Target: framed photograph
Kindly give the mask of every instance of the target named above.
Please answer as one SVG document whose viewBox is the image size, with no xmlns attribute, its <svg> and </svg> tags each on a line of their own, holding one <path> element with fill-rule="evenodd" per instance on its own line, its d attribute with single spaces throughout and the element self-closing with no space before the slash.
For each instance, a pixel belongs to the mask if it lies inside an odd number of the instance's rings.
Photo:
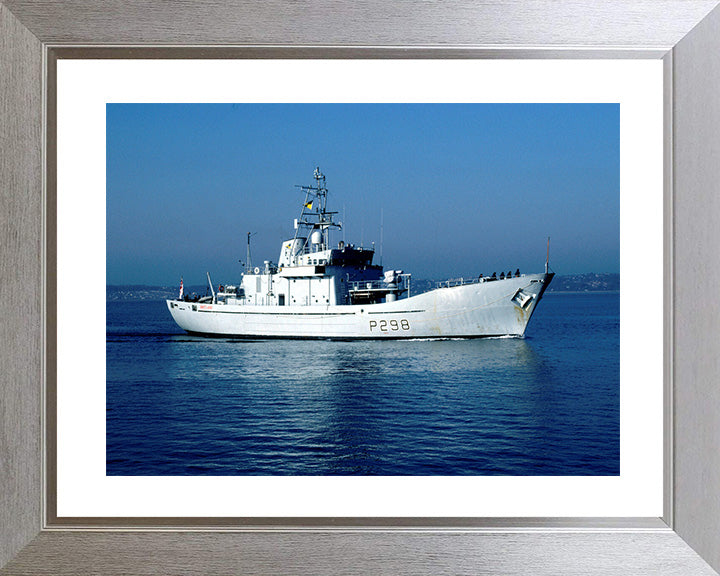
<svg viewBox="0 0 720 576">
<path fill-rule="evenodd" d="M 348 28 L 331 45 L 313 46 L 312 35 L 354 10 L 322 11 L 309 29 L 294 26 L 290 12 L 253 32 L 246 24 L 262 21 L 269 8 L 232 9 L 242 32 L 225 30 L 223 10 L 197 18 L 180 9 L 177 31 L 157 30 L 137 13 L 94 15 L 77 6 L 51 25 L 51 8 L 10 1 L 0 6 L 1 33 L 9 55 L 2 64 L 16 81 L 2 88 L 8 114 L 3 137 L 11 144 L 5 172 L 3 267 L 7 272 L 5 421 L 10 432 L 0 445 L 6 465 L 2 478 L 3 526 L 0 561 L 3 571 L 128 573 L 154 571 L 334 573 L 340 571 L 522 573 L 531 561 L 540 573 L 602 570 L 606 573 L 715 573 L 720 508 L 710 495 L 720 483 L 720 465 L 715 449 L 713 303 L 702 299 L 712 288 L 714 145 L 720 113 L 712 96 L 720 81 L 712 55 L 720 22 L 716 3 L 671 3 L 662 10 L 635 2 L 616 6 L 607 13 L 584 6 L 585 18 L 564 24 L 562 41 L 527 22 L 564 22 L 567 8 L 551 5 L 517 14 L 517 23 L 480 30 L 459 22 L 468 9 L 478 20 L 516 5 L 454 8 L 452 31 L 436 21 L 432 6 L 420 10 L 438 46 L 423 45 L 415 27 L 390 26 L 362 36 Z M 204 306 L 218 315 L 247 306 L 291 309 L 292 298 L 323 298 L 321 279 L 305 293 L 293 284 L 295 267 L 325 276 L 344 254 L 374 255 L 396 268 L 388 241 L 409 238 L 398 230 L 398 213 L 414 228 L 408 197 L 395 182 L 398 207 L 316 164 L 336 152 L 329 164 L 383 189 L 358 168 L 397 157 L 396 180 L 413 181 L 400 148 L 425 137 L 422 156 L 443 160 L 466 172 L 462 148 L 497 147 L 497 162 L 519 148 L 517 138 L 505 151 L 499 134 L 519 125 L 526 140 L 555 134 L 554 156 L 521 149 L 530 164 L 572 163 L 585 199 L 575 207 L 554 174 L 542 175 L 559 190 L 545 211 L 514 182 L 512 195 L 551 223 L 553 211 L 572 214 L 578 237 L 616 238 L 606 250 L 595 240 L 592 265 L 622 272 L 622 292 L 614 297 L 623 321 L 608 319 L 609 334 L 578 349 L 588 370 L 554 384 L 609 388 L 595 411 L 615 407 L 587 437 L 530 430 L 527 437 L 546 438 L 545 459 L 481 459 L 448 435 L 455 457 L 438 457 L 438 448 L 412 424 L 412 405 L 403 418 L 405 460 L 385 457 L 366 435 L 349 437 L 335 424 L 333 443 L 322 437 L 287 440 L 298 452 L 275 460 L 248 443 L 245 457 L 207 462 L 188 436 L 183 454 L 163 452 L 162 431 L 180 416 L 183 404 L 163 395 L 167 410 L 154 438 L 131 426 L 153 414 L 122 387 L 152 382 L 130 367 L 153 371 L 134 334 L 122 331 L 129 307 L 106 305 L 106 284 L 141 284 L 142 273 L 168 285 L 163 267 L 144 263 L 135 222 L 161 223 L 171 204 L 195 205 L 192 173 L 170 165 L 175 181 L 152 180 L 174 138 L 185 153 L 203 154 L 203 130 L 220 138 L 241 126 L 248 143 L 236 147 L 247 155 L 257 142 L 287 158 L 287 139 L 309 148 L 299 127 L 322 131 L 322 121 L 343 133 L 314 150 L 309 182 L 294 180 L 303 196 L 294 229 L 313 228 L 304 235 L 275 231 L 286 208 L 264 207 L 284 251 L 276 263 L 250 250 L 252 231 L 231 230 L 229 257 L 220 227 L 209 245 L 244 268 L 244 280 L 237 286 L 207 276 L 207 294 L 188 293 L 197 280 L 196 261 L 164 306 L 189 336 L 171 343 L 181 357 L 208 344 L 205 335 L 267 337 L 228 331 L 218 319 L 204 328 L 184 325 L 174 307 Z M 348 306 L 402 308 L 414 286 L 402 270 L 388 280 L 366 262 L 344 290 L 327 292 L 329 312 L 342 291 Z M 530 295 L 531 263 L 506 272 L 473 271 L 445 286 L 415 287 L 420 292 L 467 289 L 475 293 L 529 280 L 513 292 L 511 310 L 535 305 L 545 291 Z M 161 226 L 154 237 L 145 226 L 143 249 L 171 254 L 171 269 L 210 233 Z M 346 220 L 345 209 L 325 209 L 326 179 L 360 197 L 352 240 L 324 225 Z M 515 368 L 541 370 L 549 349 L 534 350 L 532 335 L 512 342 Z M 357 330 L 411 332 L 424 317 L 365 319 L 361 310 Z M 256 152 L 233 177 L 261 188 L 263 175 L 250 174 L 273 157 Z M 367 157 L 355 149 L 358 165 L 339 161 L 342 145 L 375 136 Z M 430 161 L 414 177 L 463 187 Z M 331 402 L 340 423 L 356 412 L 337 398 Z M 441 346 L 436 344 L 424 373 L 447 361 Z M 237 213 L 255 211 L 220 193 L 207 199 L 229 202 Z M 480 377 L 463 361 L 455 383 Z M 336 357 L 326 368 L 341 375 L 353 367 Z M 437 426 L 464 435 L 434 412 L 427 417 Z M 230 209 L 205 215 L 235 226 Z M 282 139 L 262 135 L 263 126 L 282 126 Z M 326 450 L 322 468 L 313 467 L 312 450 Z M 221 146 L 208 153 L 223 170 Z M 546 255 L 544 277 L 550 283 L 552 259 Z M 432 197 L 416 204 L 421 212 L 433 207 Z M 205 226 L 192 209 L 185 222 Z M 271 178 L 290 177 L 288 162 Z M 574 431 L 591 424 L 567 419 Z M 253 438 L 250 429 L 236 429 L 237 437 Z M 522 335 L 523 329 L 481 336 Z M 186 423 L 212 428 L 209 418 Z M 234 392 L 239 408 L 251 398 Z M 357 346 L 345 355 L 359 362 Z M 452 215 L 436 210 L 438 223 Z"/>
<path fill-rule="evenodd" d="M 57 60 L 57 154 L 64 159 L 57 183 L 57 379 L 49 382 L 49 405 L 57 405 L 57 441 L 47 443 L 57 462 L 57 523 L 77 523 L 110 516 L 121 525 L 136 517 L 219 517 L 245 525 L 256 517 L 345 518 L 567 516 L 659 517 L 662 513 L 662 319 L 662 294 L 647 295 L 646 283 L 662 284 L 662 61 L 212 60 Z M 292 171 L 262 170 L 283 157 L 298 170 L 310 155 L 324 158 L 310 186 L 282 186 Z M 83 310 L 106 310 L 106 316 L 80 313 L 72 297 L 81 276 L 88 287 L 107 277 L 107 289 L 84 289 Z M 542 229 L 554 230 L 556 261 L 577 274 L 555 279 Z M 509 251 L 519 263 L 499 272 L 474 270 L 484 262 L 504 263 Z M 631 353 L 629 335 L 641 326 L 653 335 Z M 173 269 L 194 258 L 195 248 L 207 261 L 177 276 Z M 357 175 L 333 195 L 332 171 Z M 332 79 L 332 86 L 307 95 L 307 79 Z M 385 283 L 383 262 L 399 277 Z M 628 280 L 617 290 L 621 260 Z M 252 251 L 243 227 L 255 227 Z M 586 283 L 568 293 L 567 283 Z"/>
</svg>

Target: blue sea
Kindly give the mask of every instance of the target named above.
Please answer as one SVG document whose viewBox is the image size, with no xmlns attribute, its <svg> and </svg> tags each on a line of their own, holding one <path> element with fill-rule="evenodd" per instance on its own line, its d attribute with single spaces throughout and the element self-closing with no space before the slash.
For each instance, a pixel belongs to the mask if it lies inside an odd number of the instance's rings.
<svg viewBox="0 0 720 576">
<path fill-rule="evenodd" d="M 188 336 L 175 325 L 163 301 L 107 301 L 107 461 L 107 475 L 563 475 L 619 475 L 619 293 L 546 293 L 523 338 L 397 341 L 308 341 L 207 339 Z"/>
</svg>

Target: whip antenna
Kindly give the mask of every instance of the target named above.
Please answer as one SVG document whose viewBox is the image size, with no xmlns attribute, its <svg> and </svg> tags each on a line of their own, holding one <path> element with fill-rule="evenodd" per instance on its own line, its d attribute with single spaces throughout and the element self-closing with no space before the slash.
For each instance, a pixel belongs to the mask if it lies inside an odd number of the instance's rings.
<svg viewBox="0 0 720 576">
<path fill-rule="evenodd" d="M 547 249 L 546 256 L 545 271 L 546 275 L 549 271 L 549 250 L 550 238 L 548 235 L 547 240 Z"/>
</svg>

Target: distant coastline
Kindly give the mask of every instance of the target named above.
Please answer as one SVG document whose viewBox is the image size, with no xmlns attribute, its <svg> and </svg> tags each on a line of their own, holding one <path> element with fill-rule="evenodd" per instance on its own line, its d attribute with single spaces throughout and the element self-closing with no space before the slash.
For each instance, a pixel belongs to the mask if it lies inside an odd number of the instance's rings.
<svg viewBox="0 0 720 576">
<path fill-rule="evenodd" d="M 557 275 L 548 289 L 548 293 L 557 292 L 573 293 L 594 292 L 615 292 L 620 290 L 620 273 L 588 273 L 573 275 Z M 163 300 L 177 297 L 179 290 L 179 286 L 125 285 L 106 285 L 106 301 L 134 301 Z M 414 294 L 425 292 L 435 288 L 437 280 L 412 279 L 411 290 Z M 206 285 L 191 285 L 185 287 L 185 294 L 195 293 L 204 295 L 206 291 Z"/>
<path fill-rule="evenodd" d="M 620 290 L 620 273 L 586 273 L 588 274 L 568 275 L 558 275 L 554 278 L 547 291 L 550 292 L 615 292 Z"/>
</svg>

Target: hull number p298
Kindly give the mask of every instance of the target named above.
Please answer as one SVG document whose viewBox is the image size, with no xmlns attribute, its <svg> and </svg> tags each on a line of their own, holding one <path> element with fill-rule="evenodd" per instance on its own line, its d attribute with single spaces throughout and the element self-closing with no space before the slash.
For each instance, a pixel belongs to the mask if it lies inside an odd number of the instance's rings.
<svg viewBox="0 0 720 576">
<path fill-rule="evenodd" d="M 369 321 L 369 328 L 371 332 L 376 331 L 389 332 L 387 331 L 410 330 L 409 320 L 405 319 L 397 320 L 393 319 L 391 320 L 381 320 L 377 321 L 373 320 Z"/>
</svg>

